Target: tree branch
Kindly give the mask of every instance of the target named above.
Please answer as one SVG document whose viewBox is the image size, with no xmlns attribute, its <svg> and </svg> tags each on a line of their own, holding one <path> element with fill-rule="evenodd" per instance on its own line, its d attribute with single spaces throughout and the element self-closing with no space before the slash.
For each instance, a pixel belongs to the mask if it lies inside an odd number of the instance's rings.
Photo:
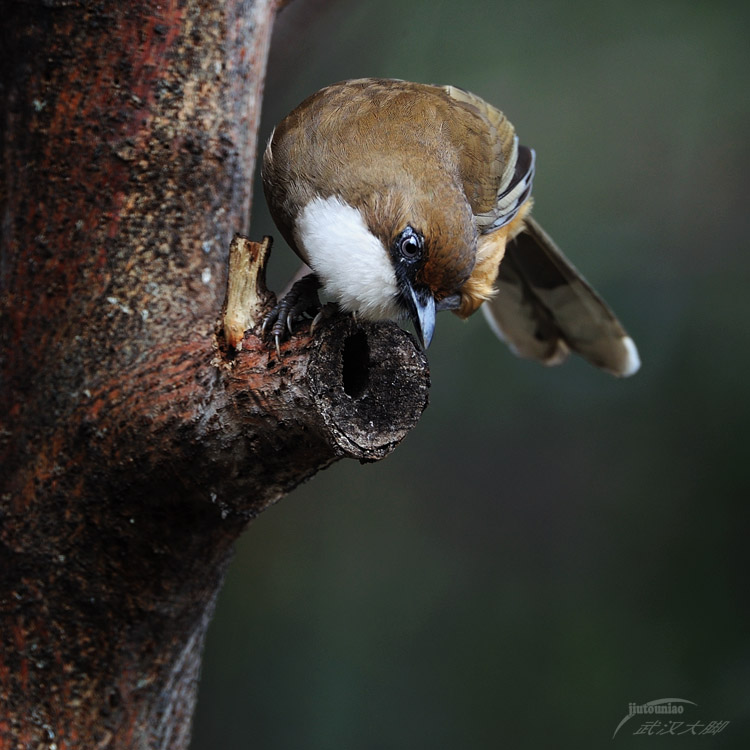
<svg viewBox="0 0 750 750">
<path fill-rule="evenodd" d="M 411 337 L 392 324 L 362 324 L 344 316 L 328 320 L 312 338 L 304 328 L 282 346 L 280 359 L 251 329 L 269 298 L 263 286 L 263 253 L 251 242 L 243 248 L 258 251 L 232 266 L 226 313 L 219 319 L 230 237 L 247 226 L 264 67 L 275 8 L 271 0 L 124 3 L 88 0 L 76 3 L 10 3 L 0 28 L 0 118 L 2 239 L 0 329 L 0 748 L 186 748 L 203 642 L 233 543 L 250 518 L 317 471 L 344 455 L 368 462 L 385 456 L 417 421 L 427 402 L 427 363 Z"/>
</svg>

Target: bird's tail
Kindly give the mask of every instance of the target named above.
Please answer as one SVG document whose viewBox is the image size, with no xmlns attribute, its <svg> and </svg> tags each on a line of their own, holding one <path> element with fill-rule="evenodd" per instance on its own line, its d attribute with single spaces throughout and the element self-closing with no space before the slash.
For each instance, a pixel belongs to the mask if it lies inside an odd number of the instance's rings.
<svg viewBox="0 0 750 750">
<path fill-rule="evenodd" d="M 617 376 L 623 377 L 633 375 L 640 368 L 640 360 L 636 346 L 610 308 L 575 268 L 535 220 L 526 216 L 524 229 L 509 242 L 500 265 L 496 283 L 499 292 L 482 306 L 486 318 L 495 332 L 518 356 L 535 359 L 547 365 L 559 364 L 565 360 L 572 349 L 594 365 Z"/>
</svg>

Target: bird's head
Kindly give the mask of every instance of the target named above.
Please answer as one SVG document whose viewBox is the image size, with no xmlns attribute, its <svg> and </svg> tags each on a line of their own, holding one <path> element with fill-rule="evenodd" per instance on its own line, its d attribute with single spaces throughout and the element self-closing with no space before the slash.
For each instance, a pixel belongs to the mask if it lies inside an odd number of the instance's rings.
<svg viewBox="0 0 750 750">
<path fill-rule="evenodd" d="M 475 262 L 477 237 L 476 227 L 468 204 L 450 193 L 425 195 L 413 190 L 394 190 L 381 190 L 349 204 L 337 196 L 315 199 L 305 208 L 298 223 L 297 236 L 326 292 L 344 309 L 355 312 L 364 319 L 410 318 L 423 346 L 428 347 L 434 331 L 436 311 L 443 309 L 453 309 L 457 306 L 459 290 L 470 276 Z"/>
</svg>

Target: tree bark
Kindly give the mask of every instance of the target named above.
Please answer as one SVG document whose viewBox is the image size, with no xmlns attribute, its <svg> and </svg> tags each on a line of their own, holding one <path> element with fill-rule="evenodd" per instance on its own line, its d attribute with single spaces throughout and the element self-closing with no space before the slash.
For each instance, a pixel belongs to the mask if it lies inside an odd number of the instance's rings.
<svg viewBox="0 0 750 750">
<path fill-rule="evenodd" d="M 0 146 L 2 150 L 0 307 L 0 748 L 186 748 L 203 642 L 233 543 L 250 518 L 340 456 L 376 461 L 392 450 L 427 406 L 427 363 L 411 337 L 392 324 L 364 324 L 338 315 L 311 335 L 305 327 L 282 346 L 280 358 L 251 328 L 269 297 L 262 283 L 263 257 L 256 256 L 230 273 L 257 277 L 245 333 L 220 318 L 230 238 L 247 230 L 263 76 L 275 8 L 273 0 L 112 2 L 6 2 L 0 33 Z"/>
</svg>

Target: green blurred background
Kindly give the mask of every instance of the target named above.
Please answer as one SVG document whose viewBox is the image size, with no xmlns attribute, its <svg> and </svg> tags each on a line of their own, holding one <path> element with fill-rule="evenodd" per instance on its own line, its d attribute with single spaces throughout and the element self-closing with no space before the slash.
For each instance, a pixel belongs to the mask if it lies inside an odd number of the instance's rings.
<svg viewBox="0 0 750 750">
<path fill-rule="evenodd" d="M 462 86 L 502 108 L 537 155 L 536 216 L 616 310 L 640 347 L 644 367 L 634 379 L 618 381 L 577 360 L 551 370 L 515 358 L 495 340 L 479 314 L 466 323 L 441 314 L 429 354 L 432 377 L 431 404 L 417 427 L 391 457 L 374 466 L 341 461 L 255 520 L 241 540 L 209 634 L 192 750 L 437 748 L 750 747 L 750 607 L 748 601 L 749 336 L 750 4 L 718 2 L 481 2 L 477 0 L 355 2 L 296 0 L 279 15 L 269 66 L 261 138 L 306 95 L 338 79 L 375 75 Z M 632 735 L 643 720 L 634 718 L 611 740 L 630 703 L 673 697 L 695 701 L 683 721 L 732 721 L 720 735 L 677 738 Z M 297 263 L 279 238 L 272 261 L 271 282 L 278 290 Z M 252 235 L 275 234 L 257 183 Z"/>
</svg>

